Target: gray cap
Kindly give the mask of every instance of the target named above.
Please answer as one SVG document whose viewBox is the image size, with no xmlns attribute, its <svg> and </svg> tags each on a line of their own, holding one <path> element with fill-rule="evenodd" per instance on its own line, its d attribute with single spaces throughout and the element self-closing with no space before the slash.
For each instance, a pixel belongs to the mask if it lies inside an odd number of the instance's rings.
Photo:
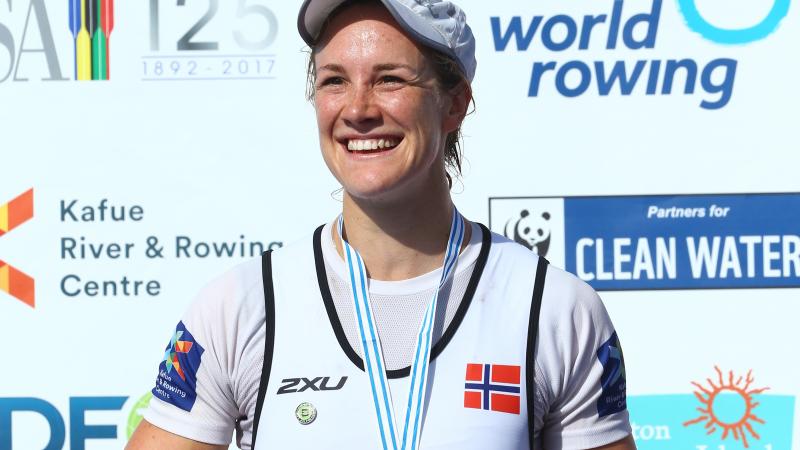
<svg viewBox="0 0 800 450">
<path fill-rule="evenodd" d="M 453 58 L 459 65 L 467 79 L 471 82 L 474 77 L 477 63 L 475 57 L 475 40 L 470 27 L 466 24 L 466 15 L 456 4 L 445 0 L 380 0 L 403 29 L 420 44 L 439 51 Z M 298 18 L 298 30 L 304 41 L 311 47 L 315 44 L 329 15 L 347 0 L 305 0 L 300 10 Z"/>
</svg>

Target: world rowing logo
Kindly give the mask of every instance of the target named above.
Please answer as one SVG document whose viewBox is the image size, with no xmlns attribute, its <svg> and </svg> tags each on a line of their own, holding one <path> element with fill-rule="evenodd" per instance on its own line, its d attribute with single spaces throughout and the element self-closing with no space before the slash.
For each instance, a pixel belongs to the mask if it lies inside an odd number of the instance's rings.
<svg viewBox="0 0 800 450">
<path fill-rule="evenodd" d="M 730 29 L 717 27 L 703 17 L 697 7 L 696 0 L 677 0 L 679 10 L 683 16 L 686 24 L 689 29 L 699 34 L 706 39 L 719 44 L 729 45 L 746 44 L 763 39 L 774 32 L 788 13 L 791 0 L 775 0 L 769 12 L 762 21 L 752 26 L 739 29 Z"/>
</svg>

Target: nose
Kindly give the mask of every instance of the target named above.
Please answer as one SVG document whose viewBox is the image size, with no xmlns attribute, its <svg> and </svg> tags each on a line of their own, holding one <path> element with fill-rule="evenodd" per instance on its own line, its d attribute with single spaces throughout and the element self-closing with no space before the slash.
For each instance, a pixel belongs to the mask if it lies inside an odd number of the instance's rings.
<svg viewBox="0 0 800 450">
<path fill-rule="evenodd" d="M 373 94 L 369 86 L 361 85 L 354 85 L 351 89 L 345 106 L 342 112 L 342 119 L 346 121 L 349 125 L 356 127 L 361 127 L 368 126 L 377 122 L 380 118 L 380 110 L 374 99 Z"/>
</svg>

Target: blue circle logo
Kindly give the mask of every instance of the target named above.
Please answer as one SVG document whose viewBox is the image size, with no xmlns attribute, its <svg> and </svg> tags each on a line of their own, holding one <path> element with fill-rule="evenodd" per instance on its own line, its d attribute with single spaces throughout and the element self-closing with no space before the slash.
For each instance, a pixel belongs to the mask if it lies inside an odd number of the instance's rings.
<svg viewBox="0 0 800 450">
<path fill-rule="evenodd" d="M 775 0 L 769 14 L 759 23 L 751 27 L 739 29 L 727 29 L 716 27 L 703 18 L 696 6 L 696 0 L 677 0 L 680 11 L 684 17 L 688 27 L 710 41 L 722 44 L 745 44 L 765 38 L 776 30 L 782 20 L 788 13 L 791 0 Z"/>
</svg>

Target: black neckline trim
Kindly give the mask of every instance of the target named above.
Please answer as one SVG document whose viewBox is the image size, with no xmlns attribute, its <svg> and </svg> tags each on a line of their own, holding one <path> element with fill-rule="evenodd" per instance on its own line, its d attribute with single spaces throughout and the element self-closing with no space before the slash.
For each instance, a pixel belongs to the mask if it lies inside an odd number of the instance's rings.
<svg viewBox="0 0 800 450">
<path fill-rule="evenodd" d="M 345 334 L 334 305 L 327 278 L 321 243 L 321 235 L 324 225 L 320 225 L 314 232 L 313 245 L 318 284 L 328 317 L 336 337 L 343 351 L 351 361 L 359 370 L 364 371 L 364 362 L 349 343 Z M 482 224 L 478 223 L 482 233 L 482 239 L 481 248 L 478 256 L 466 290 L 454 317 L 442 336 L 435 344 L 431 350 L 430 360 L 432 361 L 439 355 L 454 336 L 465 316 L 471 303 L 487 261 L 491 244 L 491 232 Z M 410 374 L 410 365 L 400 369 L 387 370 L 387 379 L 404 378 Z"/>
</svg>

